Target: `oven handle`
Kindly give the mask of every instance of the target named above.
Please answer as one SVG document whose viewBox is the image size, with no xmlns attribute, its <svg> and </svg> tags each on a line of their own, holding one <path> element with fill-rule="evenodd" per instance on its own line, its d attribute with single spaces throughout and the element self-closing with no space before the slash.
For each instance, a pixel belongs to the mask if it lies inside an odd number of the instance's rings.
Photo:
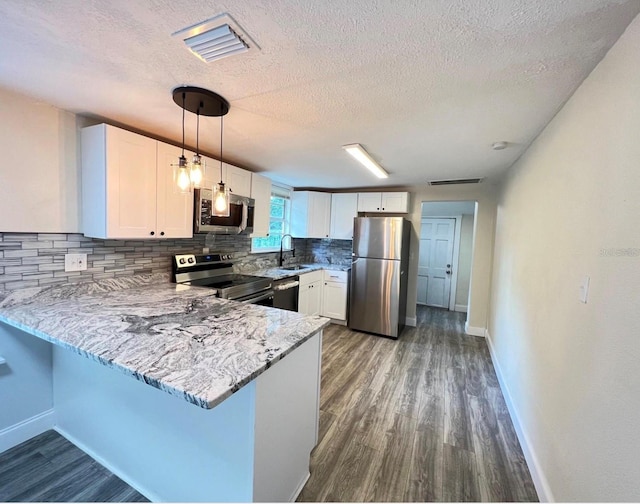
<svg viewBox="0 0 640 504">
<path fill-rule="evenodd" d="M 249 303 L 256 303 L 274 296 L 274 292 L 270 289 L 269 291 L 263 294 L 256 296 L 253 294 L 248 296 L 235 299 L 231 299 L 234 301 L 244 302 Z"/>
</svg>

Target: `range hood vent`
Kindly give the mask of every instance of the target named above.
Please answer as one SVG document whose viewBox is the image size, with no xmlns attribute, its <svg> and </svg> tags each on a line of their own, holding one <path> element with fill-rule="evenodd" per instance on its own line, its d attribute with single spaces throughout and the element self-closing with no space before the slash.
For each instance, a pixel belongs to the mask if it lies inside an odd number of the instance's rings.
<svg viewBox="0 0 640 504">
<path fill-rule="evenodd" d="M 450 179 L 432 180 L 428 182 L 429 185 L 434 186 L 447 185 L 470 184 L 476 184 L 482 182 L 483 178 L 469 178 L 467 179 Z"/>
<path fill-rule="evenodd" d="M 181 38 L 192 53 L 207 63 L 238 54 L 247 52 L 254 48 L 259 49 L 257 45 L 246 33 L 230 15 L 225 13 L 193 26 L 180 30 L 172 35 Z"/>
</svg>

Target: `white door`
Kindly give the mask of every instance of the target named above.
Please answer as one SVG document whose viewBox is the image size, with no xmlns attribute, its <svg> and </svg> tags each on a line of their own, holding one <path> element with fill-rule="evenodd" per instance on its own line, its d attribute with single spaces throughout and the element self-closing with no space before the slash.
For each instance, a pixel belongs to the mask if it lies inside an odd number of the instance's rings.
<svg viewBox="0 0 640 504">
<path fill-rule="evenodd" d="M 381 211 L 385 212 L 394 213 L 408 213 L 408 192 L 386 192 L 382 193 L 381 202 Z"/>
<path fill-rule="evenodd" d="M 421 227 L 418 275 L 418 290 L 417 303 L 430 306 L 448 308 L 451 285 L 455 223 L 455 219 L 423 219 Z"/>
<path fill-rule="evenodd" d="M 242 196 L 250 197 L 251 193 L 251 172 L 242 169 L 226 163 L 224 163 L 224 180 L 231 192 L 237 195 Z"/>
</svg>

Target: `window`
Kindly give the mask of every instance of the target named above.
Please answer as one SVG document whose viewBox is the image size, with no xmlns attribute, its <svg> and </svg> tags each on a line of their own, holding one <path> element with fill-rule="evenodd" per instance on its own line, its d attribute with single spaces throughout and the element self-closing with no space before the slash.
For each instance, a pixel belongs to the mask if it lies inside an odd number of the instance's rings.
<svg viewBox="0 0 640 504">
<path fill-rule="evenodd" d="M 269 236 L 262 238 L 252 238 L 252 253 L 279 251 L 282 237 L 290 232 L 290 190 L 273 185 L 272 189 L 270 209 L 270 213 Z M 287 237 L 282 246 L 287 250 L 291 248 L 291 238 Z"/>
</svg>

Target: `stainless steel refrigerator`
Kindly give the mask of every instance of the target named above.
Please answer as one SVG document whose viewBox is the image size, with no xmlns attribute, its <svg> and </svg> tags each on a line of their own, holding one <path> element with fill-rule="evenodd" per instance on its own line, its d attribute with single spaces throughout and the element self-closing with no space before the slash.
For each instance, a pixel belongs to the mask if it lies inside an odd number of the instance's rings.
<svg viewBox="0 0 640 504">
<path fill-rule="evenodd" d="M 351 275 L 349 325 L 351 329 L 397 338 L 404 327 L 406 315 L 407 285 L 410 233 L 411 223 L 402 217 L 356 217 L 354 221 L 353 256 Z"/>
</svg>

